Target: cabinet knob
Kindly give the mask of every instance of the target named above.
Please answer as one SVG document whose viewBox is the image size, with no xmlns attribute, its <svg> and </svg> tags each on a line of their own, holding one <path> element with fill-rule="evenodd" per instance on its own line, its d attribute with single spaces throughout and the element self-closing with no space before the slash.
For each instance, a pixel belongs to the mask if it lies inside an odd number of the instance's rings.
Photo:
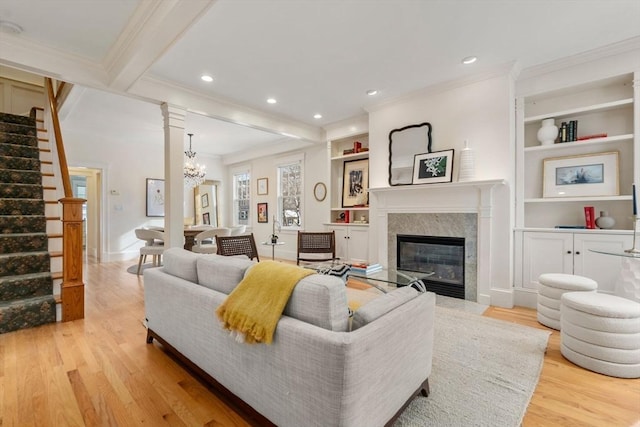
<svg viewBox="0 0 640 427">
<path fill-rule="evenodd" d="M 580 251 L 576 251 L 575 255 L 576 253 L 576 255 L 580 255 Z"/>
<path fill-rule="evenodd" d="M 568 249 L 567 254 L 571 254 L 573 252 L 569 250 Z"/>
</svg>

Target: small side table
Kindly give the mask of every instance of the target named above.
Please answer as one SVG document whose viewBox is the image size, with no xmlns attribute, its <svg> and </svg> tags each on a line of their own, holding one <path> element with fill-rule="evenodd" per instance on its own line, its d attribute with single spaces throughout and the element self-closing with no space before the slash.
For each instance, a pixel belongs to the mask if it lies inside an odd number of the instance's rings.
<svg viewBox="0 0 640 427">
<path fill-rule="evenodd" d="M 615 256 L 623 257 L 622 269 L 619 277 L 616 283 L 615 288 L 616 295 L 637 301 L 640 301 L 640 253 L 630 252 L 619 252 L 590 249 L 591 252 Z"/>
<path fill-rule="evenodd" d="M 278 246 L 283 245 L 286 243 L 284 242 L 279 242 L 273 243 L 269 241 L 265 242 L 263 242 L 260 244 L 267 246 L 271 246 L 272 248 L 272 260 L 276 259 L 275 258 L 275 247 Z"/>
</svg>

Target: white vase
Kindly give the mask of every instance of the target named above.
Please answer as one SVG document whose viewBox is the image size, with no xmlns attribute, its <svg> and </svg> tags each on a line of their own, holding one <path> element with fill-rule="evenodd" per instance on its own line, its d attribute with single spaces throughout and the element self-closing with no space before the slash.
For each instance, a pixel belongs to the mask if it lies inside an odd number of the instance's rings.
<svg viewBox="0 0 640 427">
<path fill-rule="evenodd" d="M 556 139 L 558 135 L 558 127 L 556 126 L 553 118 L 552 118 L 542 120 L 542 124 L 541 128 L 537 131 L 537 138 L 541 145 L 549 145 L 554 144 Z"/>
<path fill-rule="evenodd" d="M 468 142 L 466 139 L 464 142 L 464 148 L 461 152 L 460 159 L 460 164 L 458 182 L 471 181 L 475 178 L 475 167 L 474 154 L 472 150 L 468 147 Z"/>
<path fill-rule="evenodd" d="M 607 211 L 600 211 L 600 217 L 598 217 L 595 221 L 596 225 L 601 229 L 610 229 L 614 227 L 615 223 L 615 219 L 609 216 Z"/>
</svg>

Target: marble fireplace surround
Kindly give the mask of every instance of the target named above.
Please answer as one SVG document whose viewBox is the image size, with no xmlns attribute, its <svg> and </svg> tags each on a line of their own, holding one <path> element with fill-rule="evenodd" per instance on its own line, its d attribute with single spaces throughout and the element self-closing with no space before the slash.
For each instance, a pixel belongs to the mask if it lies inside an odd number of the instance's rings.
<svg viewBox="0 0 640 427">
<path fill-rule="evenodd" d="M 491 269 L 491 240 L 492 230 L 495 226 L 492 219 L 492 195 L 494 186 L 504 184 L 505 180 L 489 180 L 481 181 L 398 186 L 369 189 L 370 199 L 370 231 L 371 235 L 370 252 L 377 255 L 377 262 L 386 267 L 395 267 L 396 257 L 396 234 L 412 234 L 461 237 L 465 237 L 465 299 L 489 305 L 491 301 Z"/>
</svg>

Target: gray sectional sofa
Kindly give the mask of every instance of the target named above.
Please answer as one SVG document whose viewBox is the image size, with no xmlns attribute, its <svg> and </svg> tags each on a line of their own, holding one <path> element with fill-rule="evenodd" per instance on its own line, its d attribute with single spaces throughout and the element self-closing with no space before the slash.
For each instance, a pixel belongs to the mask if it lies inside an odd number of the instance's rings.
<svg viewBox="0 0 640 427">
<path fill-rule="evenodd" d="M 417 393 L 427 394 L 432 361 L 435 294 L 419 293 L 411 288 L 402 288 L 377 298 L 358 309 L 350 323 L 344 283 L 338 278 L 316 274 L 306 277 L 298 283 L 278 324 L 272 345 L 237 343 L 221 325 L 214 312 L 254 263 L 246 259 L 213 255 L 200 255 L 177 248 L 165 251 L 164 267 L 144 270 L 145 307 L 148 330 L 147 342 L 151 344 L 154 338 L 222 392 L 259 420 L 257 424 L 270 423 L 280 426 L 341 426 L 372 427 L 390 424 Z"/>
</svg>

